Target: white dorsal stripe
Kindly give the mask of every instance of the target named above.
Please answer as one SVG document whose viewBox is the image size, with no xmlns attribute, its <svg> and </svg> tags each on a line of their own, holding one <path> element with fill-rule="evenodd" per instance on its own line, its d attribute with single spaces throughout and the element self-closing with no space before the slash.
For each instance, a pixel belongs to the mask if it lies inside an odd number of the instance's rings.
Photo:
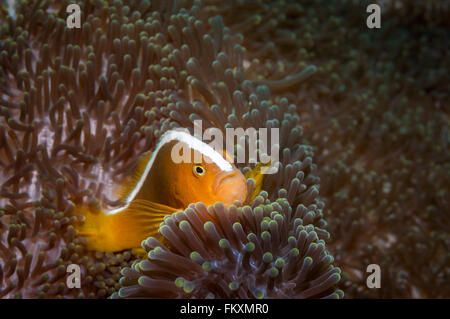
<svg viewBox="0 0 450 319">
<path fill-rule="evenodd" d="M 207 157 L 223 171 L 227 171 L 231 172 L 233 169 L 232 165 L 219 153 L 207 144 L 183 130 L 178 130 L 176 129 L 165 132 L 162 136 L 146 166 L 142 175 L 139 179 L 135 187 L 125 199 L 125 206 L 107 212 L 108 215 L 116 214 L 127 208 L 129 204 L 136 196 L 142 187 L 161 148 L 168 143 L 175 141 L 185 143 L 190 148 L 198 152 Z"/>
</svg>

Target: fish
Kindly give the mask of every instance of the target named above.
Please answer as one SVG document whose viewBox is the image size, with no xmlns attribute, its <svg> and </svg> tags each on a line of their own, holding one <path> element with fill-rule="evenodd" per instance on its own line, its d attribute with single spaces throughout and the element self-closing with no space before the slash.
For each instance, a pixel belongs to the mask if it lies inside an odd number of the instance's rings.
<svg viewBox="0 0 450 319">
<path fill-rule="evenodd" d="M 105 252 L 115 252 L 127 249 L 139 249 L 143 240 L 150 236 L 158 237 L 158 230 L 165 216 L 184 210 L 192 203 L 203 202 L 207 207 L 221 201 L 226 207 L 237 201 L 243 202 L 248 198 L 246 180 L 246 176 L 233 164 L 231 156 L 224 150 L 222 154 L 207 144 L 187 132 L 175 129 L 168 131 L 162 135 L 153 152 L 144 153 L 138 161 L 137 167 L 127 182 L 116 192 L 124 206 L 109 210 L 84 206 L 76 207 L 74 214 L 84 216 L 84 222 L 77 227 L 78 235 L 87 238 L 87 249 Z M 189 161 L 182 161 L 173 154 L 180 155 L 183 149 L 183 156 L 191 156 Z M 250 177 L 255 177 L 259 185 L 262 180 L 253 173 Z M 260 185 L 255 188 L 260 190 Z"/>
</svg>

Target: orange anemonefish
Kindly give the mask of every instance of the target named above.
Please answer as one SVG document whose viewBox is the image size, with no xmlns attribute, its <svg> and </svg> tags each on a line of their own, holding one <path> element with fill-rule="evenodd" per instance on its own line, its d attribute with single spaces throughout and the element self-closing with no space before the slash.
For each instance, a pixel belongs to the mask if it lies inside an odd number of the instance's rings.
<svg viewBox="0 0 450 319">
<path fill-rule="evenodd" d="M 110 210 L 97 210 L 84 206 L 75 208 L 74 214 L 80 214 L 85 216 L 85 221 L 78 227 L 79 235 L 87 238 L 88 248 L 92 250 L 111 252 L 140 247 L 141 243 L 145 238 L 156 235 L 160 224 L 166 215 L 186 209 L 190 203 L 202 202 L 208 206 L 220 201 L 226 206 L 230 205 L 236 200 L 244 202 L 247 197 L 246 177 L 235 166 L 225 151 L 225 157 L 216 151 L 212 147 L 187 133 L 179 130 L 172 130 L 164 133 L 154 151 L 146 153 L 139 161 L 135 172 L 131 178 L 131 182 L 122 189 L 120 198 L 124 202 L 124 206 Z M 172 151 L 175 145 L 180 146 L 190 151 L 193 159 L 201 158 L 201 161 L 194 161 L 177 163 L 173 160 Z M 255 190 L 259 190 L 263 178 L 258 174 L 256 181 Z M 252 171 L 247 177 L 256 177 L 256 173 Z"/>
</svg>

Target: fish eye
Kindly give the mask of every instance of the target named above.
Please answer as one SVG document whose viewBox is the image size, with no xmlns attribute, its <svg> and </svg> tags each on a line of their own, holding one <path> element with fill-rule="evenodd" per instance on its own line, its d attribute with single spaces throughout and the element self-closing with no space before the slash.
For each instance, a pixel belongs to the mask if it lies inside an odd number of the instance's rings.
<svg viewBox="0 0 450 319">
<path fill-rule="evenodd" d="M 202 176 L 206 173 L 206 169 L 201 165 L 194 165 L 193 167 L 193 171 L 194 175 L 198 176 Z"/>
</svg>

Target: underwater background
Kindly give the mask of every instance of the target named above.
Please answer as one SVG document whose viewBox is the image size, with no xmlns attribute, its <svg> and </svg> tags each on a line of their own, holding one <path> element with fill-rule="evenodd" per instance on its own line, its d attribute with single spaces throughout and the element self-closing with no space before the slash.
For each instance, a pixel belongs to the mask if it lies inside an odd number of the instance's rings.
<svg viewBox="0 0 450 319">
<path fill-rule="evenodd" d="M 14 12 L 1 0 L 0 24 L 0 298 L 109 298 L 157 297 L 176 298 L 450 298 L 450 206 L 449 202 L 450 2 L 320 0 L 274 1 L 252 0 L 157 1 L 139 0 L 43 1 L 16 1 Z M 230 206 L 196 204 L 165 219 L 160 231 L 167 242 L 149 238 L 142 243 L 149 256 L 140 258 L 129 251 L 117 253 L 94 252 L 86 250 L 86 239 L 77 235 L 76 226 L 84 220 L 72 213 L 76 205 L 86 204 L 95 207 L 118 207 L 112 191 L 115 185 L 132 173 L 139 155 L 154 148 L 162 133 L 177 126 L 192 129 L 193 121 L 201 119 L 206 127 L 280 128 L 280 155 L 279 172 L 264 179 L 261 192 L 251 201 Z M 66 28 L 66 6 L 78 2 L 82 11 L 82 28 Z M 375 1 L 382 6 L 381 29 L 368 29 L 366 7 Z M 66 286 L 67 265 L 76 263 L 82 267 L 81 289 L 71 289 Z M 381 288 L 369 289 L 366 284 L 368 264 L 381 266 Z M 241 164 L 238 168 L 247 173 L 253 166 Z M 255 188 L 255 180 L 248 179 L 248 189 Z"/>
</svg>

